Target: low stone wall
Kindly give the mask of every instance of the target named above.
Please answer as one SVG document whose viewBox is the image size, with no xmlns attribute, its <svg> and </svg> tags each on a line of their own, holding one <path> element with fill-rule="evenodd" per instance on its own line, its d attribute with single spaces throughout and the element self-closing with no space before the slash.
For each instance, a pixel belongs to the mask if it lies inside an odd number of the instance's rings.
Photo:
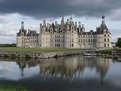
<svg viewBox="0 0 121 91">
<path fill-rule="evenodd" d="M 72 52 L 68 51 L 63 51 L 65 52 L 50 52 L 36 53 L 21 53 L 7 52 L 0 52 L 0 57 L 9 58 L 34 58 L 41 59 L 50 58 L 54 58 L 64 56 L 75 55 L 80 54 L 80 51 L 70 51 Z"/>
<path fill-rule="evenodd" d="M 119 61 L 121 61 L 121 50 L 116 48 L 112 50 L 112 56 Z"/>
</svg>

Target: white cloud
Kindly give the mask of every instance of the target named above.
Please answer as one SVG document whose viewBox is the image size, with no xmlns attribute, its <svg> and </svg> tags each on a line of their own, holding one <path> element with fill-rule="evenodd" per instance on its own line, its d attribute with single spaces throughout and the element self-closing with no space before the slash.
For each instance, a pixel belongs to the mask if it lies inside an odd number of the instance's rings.
<svg viewBox="0 0 121 91">
<path fill-rule="evenodd" d="M 39 32 L 39 27 L 40 23 L 42 23 L 43 18 L 42 18 L 39 20 L 35 19 L 31 17 L 25 16 L 23 16 L 19 14 L 15 13 L 16 14 L 7 14 L 3 16 L 1 14 L 0 19 L 3 22 L 0 22 L 0 43 L 15 43 L 16 41 L 16 34 L 19 30 L 21 26 L 21 21 L 24 21 L 25 27 L 25 29 L 37 30 L 35 31 Z M 96 18 L 92 17 L 94 18 L 84 17 L 77 17 L 73 15 L 72 16 L 73 20 L 79 22 L 79 21 L 83 24 L 85 24 L 86 31 L 89 31 L 93 29 L 95 32 L 96 27 L 99 27 L 101 23 L 101 18 Z M 112 40 L 114 41 L 118 40 L 116 39 L 121 36 L 120 26 L 121 22 L 121 21 L 112 21 L 109 17 L 108 20 L 106 16 L 106 23 L 108 27 L 111 31 L 112 35 Z M 50 23 L 54 23 L 56 20 L 59 24 L 61 20 L 61 18 L 44 18 L 48 24 L 48 22 Z M 70 16 L 66 16 L 65 19 L 66 22 L 67 18 L 70 18 Z"/>
<path fill-rule="evenodd" d="M 0 42 L 1 44 L 8 43 L 15 43 L 16 39 L 16 37 L 14 36 L 6 36 L 8 35 L 3 36 L 5 35 L 1 36 L 0 34 Z"/>
<path fill-rule="evenodd" d="M 16 13 L 14 14 L 9 14 L 11 15 L 7 14 L 9 15 L 0 16 L 0 19 L 2 19 L 2 22 L 0 24 L 0 43 L 9 43 L 14 42 L 15 44 L 16 40 L 15 42 L 16 38 L 16 34 L 19 30 L 21 26 L 21 20 L 22 22 L 24 19 L 25 24 L 25 28 L 28 29 L 37 30 L 38 32 L 39 28 L 39 20 L 36 20 L 30 17 L 20 15 Z"/>
<path fill-rule="evenodd" d="M 119 29 L 114 29 L 110 30 L 112 34 L 112 38 L 113 42 L 116 42 L 119 37 L 121 37 L 121 30 Z"/>
</svg>

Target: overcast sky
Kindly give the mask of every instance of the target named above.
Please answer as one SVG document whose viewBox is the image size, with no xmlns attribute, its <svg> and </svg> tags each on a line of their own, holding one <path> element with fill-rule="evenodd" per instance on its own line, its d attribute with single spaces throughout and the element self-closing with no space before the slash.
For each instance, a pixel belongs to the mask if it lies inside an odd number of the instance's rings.
<svg viewBox="0 0 121 91">
<path fill-rule="evenodd" d="M 96 27 L 100 26 L 101 22 L 101 16 L 104 15 L 106 16 L 106 23 L 112 34 L 112 40 L 114 41 L 118 40 L 116 39 L 121 36 L 121 27 L 120 29 L 121 23 L 121 0 L 0 0 L 0 43 L 15 43 L 16 41 L 16 34 L 20 28 L 21 21 L 24 21 L 25 23 L 25 28 L 28 29 L 33 29 L 37 31 L 39 31 L 39 25 L 42 21 L 44 19 L 51 23 L 55 21 L 56 20 L 59 22 L 62 16 L 63 17 L 64 15 L 65 19 L 72 17 L 74 21 L 81 21 L 81 23 L 85 24 L 86 30 L 87 31 L 92 30 L 92 28 L 95 32 Z"/>
</svg>

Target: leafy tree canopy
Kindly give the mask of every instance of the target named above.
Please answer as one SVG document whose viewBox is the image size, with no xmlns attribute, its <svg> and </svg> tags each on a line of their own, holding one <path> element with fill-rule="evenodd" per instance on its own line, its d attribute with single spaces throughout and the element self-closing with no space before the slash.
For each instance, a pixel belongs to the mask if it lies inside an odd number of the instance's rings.
<svg viewBox="0 0 121 91">
<path fill-rule="evenodd" d="M 10 44 L 0 44 L 0 47 L 16 47 L 16 44 L 14 43 Z"/>
<path fill-rule="evenodd" d="M 117 43 L 116 41 L 116 46 L 119 47 L 121 47 L 121 38 L 118 38 Z"/>
</svg>

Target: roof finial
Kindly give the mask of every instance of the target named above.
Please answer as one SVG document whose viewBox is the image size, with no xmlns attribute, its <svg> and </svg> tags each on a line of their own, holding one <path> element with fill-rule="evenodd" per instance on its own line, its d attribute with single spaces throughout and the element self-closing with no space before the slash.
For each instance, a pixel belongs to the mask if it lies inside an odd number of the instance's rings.
<svg viewBox="0 0 121 91">
<path fill-rule="evenodd" d="M 105 19 L 105 16 L 103 14 L 102 19 Z"/>
<path fill-rule="evenodd" d="M 105 24 L 105 16 L 103 14 L 102 19 L 102 24 Z"/>
<path fill-rule="evenodd" d="M 24 29 L 24 22 L 22 20 L 21 25 L 21 29 Z"/>
</svg>

